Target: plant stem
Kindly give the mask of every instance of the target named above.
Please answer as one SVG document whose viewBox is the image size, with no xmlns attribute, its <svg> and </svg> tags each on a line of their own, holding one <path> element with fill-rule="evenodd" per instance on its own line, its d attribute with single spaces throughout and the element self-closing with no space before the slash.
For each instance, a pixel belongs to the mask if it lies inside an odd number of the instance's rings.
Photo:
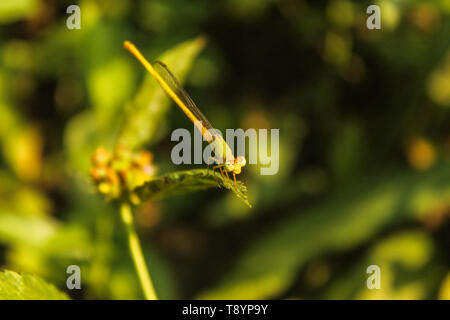
<svg viewBox="0 0 450 320">
<path fill-rule="evenodd" d="M 134 265 L 140 281 L 141 286 L 143 290 L 145 298 L 148 300 L 156 300 L 158 299 L 143 255 L 141 246 L 135 229 L 131 207 L 129 203 L 124 202 L 121 206 L 121 217 L 127 231 L 130 252 L 133 259 Z"/>
</svg>

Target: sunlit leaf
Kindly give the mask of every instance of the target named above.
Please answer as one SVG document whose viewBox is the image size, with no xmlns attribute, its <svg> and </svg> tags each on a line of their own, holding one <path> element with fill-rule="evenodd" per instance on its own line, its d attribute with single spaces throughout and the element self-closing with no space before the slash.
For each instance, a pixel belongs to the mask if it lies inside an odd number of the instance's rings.
<svg viewBox="0 0 450 320">
<path fill-rule="evenodd" d="M 67 300 L 68 298 L 66 294 L 59 291 L 52 285 L 46 282 L 40 278 L 29 274 L 25 274 L 21 275 L 12 271 L 6 270 L 0 273 L 0 300 Z"/>
<path fill-rule="evenodd" d="M 22 216 L 4 212 L 0 212 L 0 242 L 21 245 L 28 245 L 34 247 L 38 247 L 42 245 L 57 233 L 56 232 L 58 225 L 55 221 L 47 217 L 29 216 Z"/>
<path fill-rule="evenodd" d="M 448 273 L 442 282 L 439 292 L 439 299 L 446 300 L 450 300 L 450 273 Z"/>
<path fill-rule="evenodd" d="M 178 171 L 161 176 L 146 183 L 142 186 L 135 189 L 134 191 L 142 200 L 155 199 L 159 199 L 167 197 L 215 187 L 223 187 L 232 191 L 236 194 L 236 196 L 251 208 L 251 204 L 248 202 L 247 195 L 247 189 L 241 181 L 237 181 L 236 187 L 234 181 L 223 176 L 218 172 L 206 169 L 198 169 L 196 170 Z"/>
<path fill-rule="evenodd" d="M 42 216 L 33 216 L 19 215 L 7 212 L 0 212 L 0 243 L 16 246 L 22 246 L 33 249 L 43 256 L 48 256 L 61 258 L 66 257 L 73 259 L 86 259 L 90 254 L 90 241 L 86 231 L 75 225 L 67 226 L 62 225 L 56 220 L 50 217 Z"/>
<path fill-rule="evenodd" d="M 38 7 L 38 0 L 2 0 L 0 3 L 0 23 L 9 23 L 25 18 L 31 14 L 35 12 Z"/>
</svg>

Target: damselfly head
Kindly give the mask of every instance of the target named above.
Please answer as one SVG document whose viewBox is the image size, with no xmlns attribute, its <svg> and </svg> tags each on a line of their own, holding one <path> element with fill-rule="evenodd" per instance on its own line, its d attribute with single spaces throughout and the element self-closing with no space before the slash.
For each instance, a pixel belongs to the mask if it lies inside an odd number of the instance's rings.
<svg viewBox="0 0 450 320">
<path fill-rule="evenodd" d="M 228 162 L 225 163 L 225 167 L 226 171 L 231 172 L 235 170 L 235 164 L 231 162 L 226 161 Z"/>
<path fill-rule="evenodd" d="M 245 157 L 241 156 L 239 156 L 233 160 L 229 161 L 226 161 L 224 167 L 225 165 L 225 170 L 228 172 L 232 172 L 235 174 L 240 174 L 241 172 L 241 167 L 245 166 L 246 165 L 246 161 Z"/>
<path fill-rule="evenodd" d="M 240 174 L 241 172 L 241 167 L 245 166 L 246 165 L 246 161 L 245 157 L 241 156 L 237 156 L 239 157 L 235 158 L 234 163 L 228 167 L 226 169 L 231 172 L 231 171 L 235 174 Z"/>
<path fill-rule="evenodd" d="M 245 157 L 241 156 L 239 156 L 235 159 L 235 163 L 239 165 L 241 167 L 245 166 L 246 165 L 246 161 Z"/>
</svg>

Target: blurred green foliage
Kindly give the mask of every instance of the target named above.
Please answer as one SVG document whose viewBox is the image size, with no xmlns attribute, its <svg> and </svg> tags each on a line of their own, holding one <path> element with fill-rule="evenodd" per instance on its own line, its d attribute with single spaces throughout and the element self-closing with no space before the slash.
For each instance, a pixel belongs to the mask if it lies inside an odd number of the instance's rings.
<svg viewBox="0 0 450 320">
<path fill-rule="evenodd" d="M 147 149 L 153 154 L 152 165 L 161 178 L 136 190 L 146 200 L 136 208 L 136 220 L 144 251 L 160 299 L 205 298 L 449 299 L 450 295 L 450 143 L 449 118 L 450 96 L 450 6 L 448 1 L 373 1 L 381 7 L 382 30 L 366 29 L 366 9 L 371 1 L 244 0 L 209 1 L 155 0 L 126 1 L 81 0 L 81 30 L 66 29 L 68 1 L 38 0 L 0 1 L 0 267 L 41 277 L 76 299 L 131 299 L 143 297 L 135 274 L 115 201 L 106 203 L 89 176 L 91 155 L 100 146 L 112 151 L 117 143 L 135 150 Z M 175 166 L 170 160 L 170 131 L 181 126 L 193 131 L 192 125 L 122 45 L 125 40 L 133 41 L 151 61 L 158 59 L 166 63 L 184 83 L 201 110 L 217 128 L 280 128 L 280 171 L 275 176 L 260 176 L 258 164 L 245 167 L 240 178 L 247 186 L 252 209 L 244 205 L 232 192 L 215 189 L 157 199 L 158 190 L 170 184 L 191 191 L 190 173 L 205 174 L 196 166 Z M 66 267 L 75 264 L 81 267 L 82 291 L 66 290 Z M 366 289 L 366 267 L 373 264 L 381 267 L 382 290 Z M 194 189 L 214 186 L 209 177 Z M 0 275 L 0 293 L 3 287 L 1 283 L 9 271 Z"/>
</svg>

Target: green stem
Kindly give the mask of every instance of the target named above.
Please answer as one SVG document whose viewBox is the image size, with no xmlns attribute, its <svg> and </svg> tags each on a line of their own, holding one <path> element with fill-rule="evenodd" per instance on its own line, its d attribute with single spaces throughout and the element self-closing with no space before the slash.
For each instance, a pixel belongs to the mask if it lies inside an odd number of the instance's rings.
<svg viewBox="0 0 450 320">
<path fill-rule="evenodd" d="M 149 273 L 146 265 L 141 246 L 134 226 L 132 210 L 129 203 L 124 202 L 121 206 L 121 217 L 127 231 L 130 252 L 137 272 L 144 295 L 147 300 L 158 300 L 155 290 Z"/>
</svg>

